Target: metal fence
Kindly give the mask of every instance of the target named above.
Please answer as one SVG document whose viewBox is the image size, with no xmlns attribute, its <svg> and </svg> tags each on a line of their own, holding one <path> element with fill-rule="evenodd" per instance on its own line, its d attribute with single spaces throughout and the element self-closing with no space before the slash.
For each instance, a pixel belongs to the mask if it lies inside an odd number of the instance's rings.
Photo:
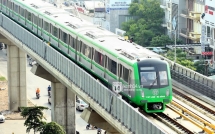
<svg viewBox="0 0 215 134">
<path fill-rule="evenodd" d="M 11 34 L 21 42 L 36 53 L 50 64 L 60 72 L 83 91 L 96 101 L 99 105 L 103 108 L 117 120 L 132 132 L 136 134 L 163 134 L 165 133 L 152 123 L 144 116 L 119 98 L 108 89 L 101 84 L 71 61 L 65 57 L 57 51 L 26 30 L 4 15 L 0 13 L 0 23 L 1 27 L 8 31 Z"/>
<path fill-rule="evenodd" d="M 169 64 L 171 69 L 171 75 L 172 79 L 173 79 L 178 82 L 183 84 L 200 93 L 212 99 L 215 99 L 215 81 L 209 78 L 208 77 L 201 74 L 192 70 L 181 65 L 176 63 L 176 64 L 168 59 L 164 58 Z"/>
</svg>

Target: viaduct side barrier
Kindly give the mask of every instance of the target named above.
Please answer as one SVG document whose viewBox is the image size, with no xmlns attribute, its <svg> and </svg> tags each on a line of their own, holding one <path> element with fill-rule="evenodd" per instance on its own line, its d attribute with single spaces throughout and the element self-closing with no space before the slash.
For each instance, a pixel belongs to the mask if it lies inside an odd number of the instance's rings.
<svg viewBox="0 0 215 134">
<path fill-rule="evenodd" d="M 176 63 L 176 64 L 170 60 L 166 58 L 162 57 L 163 58 L 169 63 L 171 70 L 171 75 L 172 79 L 173 79 L 178 82 L 181 83 L 186 86 L 214 100 L 215 98 L 215 81 L 211 79 L 206 76 L 192 70 L 181 65 Z"/>
<path fill-rule="evenodd" d="M 14 44 L 21 48 L 26 52 L 32 51 L 36 54 L 38 59 L 43 59 L 45 65 L 50 65 L 54 68 L 53 73 L 56 69 L 57 74 L 55 75 L 60 79 L 66 78 L 64 79 L 73 87 L 80 87 L 78 88 L 73 88 L 74 92 L 81 94 L 80 91 L 84 92 L 81 97 L 85 100 L 90 100 L 83 97 L 87 96 L 90 97 L 93 103 L 95 103 L 97 108 L 98 106 L 102 109 L 94 109 L 99 115 L 99 111 L 105 111 L 106 115 L 104 113 L 102 116 L 105 120 L 110 121 L 109 116 L 113 119 L 115 124 L 109 123 L 115 126 L 117 130 L 121 133 L 125 134 L 129 133 L 129 134 L 133 133 L 138 134 L 164 134 L 165 132 L 157 126 L 151 122 L 136 109 L 135 109 L 129 105 L 124 101 L 96 80 L 82 69 L 75 64 L 63 55 L 58 52 L 54 49 L 25 29 L 6 16 L 0 13 L 0 27 L 1 25 L 0 31 L 6 35 L 12 40 Z"/>
</svg>

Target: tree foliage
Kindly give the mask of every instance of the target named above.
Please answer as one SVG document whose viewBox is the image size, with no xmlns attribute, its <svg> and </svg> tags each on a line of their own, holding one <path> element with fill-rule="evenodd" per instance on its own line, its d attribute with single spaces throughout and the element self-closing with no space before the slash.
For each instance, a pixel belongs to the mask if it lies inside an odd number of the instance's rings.
<svg viewBox="0 0 215 134">
<path fill-rule="evenodd" d="M 20 107 L 21 111 L 21 116 L 22 116 L 27 119 L 26 120 L 24 124 L 26 126 L 27 126 L 26 132 L 29 133 L 32 128 L 34 131 L 34 133 L 39 132 L 42 134 L 66 134 L 62 126 L 58 125 L 56 122 L 52 122 L 48 123 L 44 122 L 43 119 L 47 119 L 43 116 L 43 110 L 47 110 L 48 109 L 47 107 L 39 106 L 36 106 L 32 107 Z"/>
<path fill-rule="evenodd" d="M 193 61 L 191 59 L 187 59 L 186 54 L 186 52 L 183 52 L 182 49 L 176 49 L 176 63 L 181 64 L 181 65 L 191 69 L 195 71 L 196 71 L 196 67 L 194 65 Z M 171 60 L 174 61 L 174 57 L 175 55 L 174 50 L 169 50 L 167 53 L 166 57 Z"/>
<path fill-rule="evenodd" d="M 161 35 L 160 37 L 159 35 L 157 36 L 152 38 L 152 40 L 150 42 L 150 46 L 153 47 L 158 47 L 168 45 L 173 45 L 175 42 L 175 41 L 169 38 L 169 36 L 165 35 Z M 176 41 L 176 45 L 177 44 L 182 44 L 183 43 L 182 40 L 177 39 Z"/>
<path fill-rule="evenodd" d="M 43 115 L 43 110 L 47 110 L 48 109 L 47 107 L 39 106 L 35 106 L 33 107 L 22 107 L 20 108 L 22 112 L 21 113 L 21 117 L 22 115 L 25 119 L 26 118 L 24 125 L 27 126 L 26 132 L 30 132 L 31 129 L 35 130 L 34 131 L 34 133 L 38 131 L 41 131 L 42 130 L 42 126 L 46 123 L 42 120 L 46 118 Z"/>
<path fill-rule="evenodd" d="M 40 134 L 66 134 L 66 133 L 62 126 L 61 126 L 55 122 L 52 122 L 48 123 L 44 125 L 42 130 Z"/>
<path fill-rule="evenodd" d="M 160 1 L 156 0 L 142 0 L 138 1 L 134 1 L 130 6 L 129 9 L 129 13 L 131 16 L 135 16 L 136 19 L 132 19 L 122 24 L 122 29 L 126 31 L 126 35 L 130 37 L 133 37 L 135 43 L 145 47 L 150 46 L 164 46 L 167 44 L 173 44 L 175 40 L 170 39 L 168 36 L 164 35 L 165 28 L 160 25 L 163 23 L 164 14 L 165 16 L 163 9 L 160 8 Z M 181 42 L 178 39 L 177 43 Z"/>
</svg>

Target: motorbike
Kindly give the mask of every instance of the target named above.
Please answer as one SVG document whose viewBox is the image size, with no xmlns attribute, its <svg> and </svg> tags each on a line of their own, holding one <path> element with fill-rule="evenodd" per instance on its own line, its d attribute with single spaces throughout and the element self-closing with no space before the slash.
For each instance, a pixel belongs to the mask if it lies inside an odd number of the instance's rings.
<svg viewBox="0 0 215 134">
<path fill-rule="evenodd" d="M 99 127 L 97 130 L 97 134 L 101 134 L 102 132 L 102 131 Z"/>
<path fill-rule="evenodd" d="M 38 99 L 40 98 L 40 94 L 38 93 L 36 93 L 37 100 Z"/>
<path fill-rule="evenodd" d="M 89 128 L 93 129 L 97 129 L 97 127 L 95 126 L 91 126 L 89 123 L 86 127 L 87 130 L 91 129 Z"/>
</svg>

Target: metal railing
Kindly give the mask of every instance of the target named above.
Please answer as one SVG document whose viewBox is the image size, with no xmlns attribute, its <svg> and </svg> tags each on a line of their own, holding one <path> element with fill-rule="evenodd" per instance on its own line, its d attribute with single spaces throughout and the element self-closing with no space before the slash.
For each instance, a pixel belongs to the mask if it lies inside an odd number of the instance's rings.
<svg viewBox="0 0 215 134">
<path fill-rule="evenodd" d="M 180 31 L 180 33 L 185 34 L 183 35 L 189 36 L 189 32 L 187 28 L 182 28 Z"/>
<path fill-rule="evenodd" d="M 173 79 L 178 82 L 183 84 L 190 88 L 195 90 L 204 95 L 212 99 L 215 99 L 215 81 L 209 78 L 208 77 L 201 74 L 183 66 L 179 64 L 174 64 L 174 62 L 166 58 L 163 58 L 169 63 L 171 70 L 171 75 L 172 79 Z"/>
<path fill-rule="evenodd" d="M 124 101 L 118 97 L 111 91 L 105 87 L 91 76 L 63 55 L 51 47 L 28 31 L 4 15 L 0 13 L 0 26 L 11 34 L 15 38 L 20 41 L 24 45 L 31 49 L 33 51 L 62 74 L 70 81 L 80 88 L 84 92 L 96 102 L 104 109 L 124 126 L 132 132 L 136 134 L 141 134 L 145 133 L 150 134 L 163 134 L 165 133 L 152 123 L 144 116 L 139 112 L 129 105 Z"/>
<path fill-rule="evenodd" d="M 182 10 L 181 14 L 183 14 L 187 16 L 189 16 L 189 10 L 187 9 L 183 9 L 185 10 Z"/>
</svg>

